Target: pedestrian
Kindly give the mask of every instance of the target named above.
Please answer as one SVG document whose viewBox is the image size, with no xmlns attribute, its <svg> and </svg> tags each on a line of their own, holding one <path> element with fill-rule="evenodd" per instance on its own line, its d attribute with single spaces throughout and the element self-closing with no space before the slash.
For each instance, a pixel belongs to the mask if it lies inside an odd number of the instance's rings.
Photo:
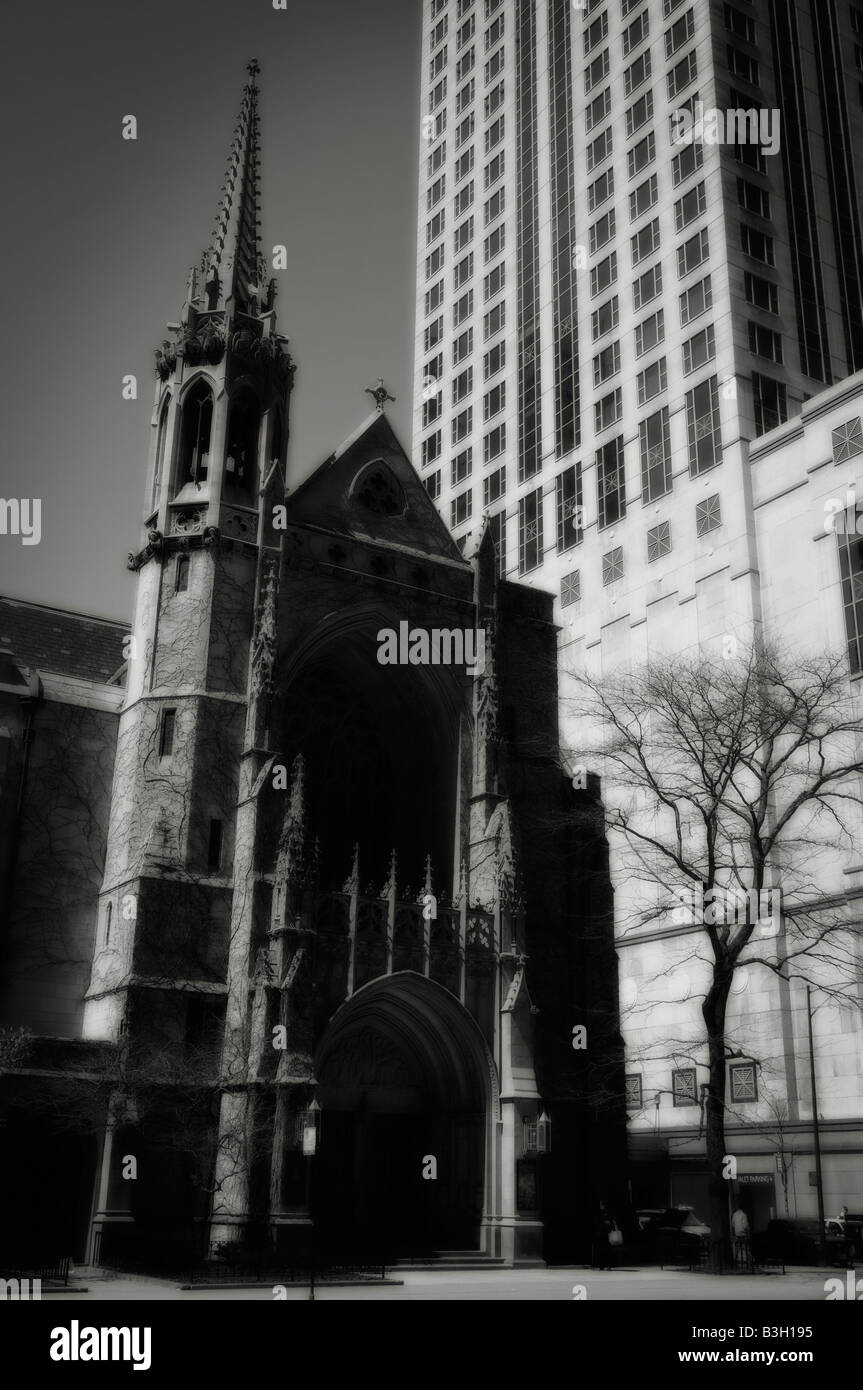
<svg viewBox="0 0 863 1390">
<path fill-rule="evenodd" d="M 733 1254 L 735 1264 L 749 1265 L 750 1259 L 749 1243 L 750 1225 L 748 1215 L 742 1207 L 738 1206 L 733 1213 L 732 1220 Z"/>
<path fill-rule="evenodd" d="M 605 1198 L 601 1198 L 599 1202 L 594 1222 L 592 1267 L 600 1270 L 613 1268 L 613 1250 L 622 1243 L 622 1234 Z"/>
</svg>

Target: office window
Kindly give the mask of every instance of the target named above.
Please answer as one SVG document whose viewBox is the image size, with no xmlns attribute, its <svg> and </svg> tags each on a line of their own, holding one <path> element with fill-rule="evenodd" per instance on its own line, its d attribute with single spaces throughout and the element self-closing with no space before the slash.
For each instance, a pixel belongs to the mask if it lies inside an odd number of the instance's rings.
<svg viewBox="0 0 863 1390">
<path fill-rule="evenodd" d="M 505 132 L 505 116 L 500 116 L 489 128 L 485 133 L 485 154 L 487 155 L 503 140 Z"/>
<path fill-rule="evenodd" d="M 615 216 L 614 209 L 611 210 L 589 227 L 589 248 L 592 255 L 608 243 L 615 235 Z"/>
<path fill-rule="evenodd" d="M 762 175 L 767 175 L 767 164 L 766 157 L 762 152 L 760 146 L 755 143 L 745 143 L 735 142 L 733 147 L 735 160 L 750 169 Z"/>
<path fill-rule="evenodd" d="M 611 126 L 598 135 L 595 139 L 587 148 L 587 168 L 588 172 L 592 171 L 598 164 L 611 155 L 613 146 Z"/>
<path fill-rule="evenodd" d="M 664 36 L 666 60 L 670 59 L 682 46 L 692 38 L 694 31 L 694 12 L 691 8 L 665 32 Z"/>
<path fill-rule="evenodd" d="M 760 309 L 775 314 L 779 313 L 778 289 L 775 284 L 749 272 L 744 273 L 745 295 L 747 302 Z"/>
<path fill-rule="evenodd" d="M 738 204 L 746 210 L 766 219 L 771 217 L 770 199 L 768 191 L 742 178 L 737 178 Z"/>
<path fill-rule="evenodd" d="M 741 224 L 741 243 L 743 251 L 752 258 L 757 259 L 770 266 L 775 266 L 774 247 L 774 242 L 772 237 L 746 224 Z"/>
<path fill-rule="evenodd" d="M 638 404 L 642 405 L 666 389 L 667 379 L 666 358 L 663 357 L 638 373 L 636 379 Z"/>
<path fill-rule="evenodd" d="M 518 508 L 519 562 L 519 573 L 523 574 L 537 567 L 542 562 L 543 546 L 542 488 L 538 488 L 519 500 Z"/>
<path fill-rule="evenodd" d="M 623 55 L 627 56 L 642 42 L 649 36 L 649 12 L 645 10 L 623 31 Z"/>
<path fill-rule="evenodd" d="M 655 137 L 652 130 L 648 135 L 627 152 L 628 177 L 632 178 L 650 163 L 655 158 Z"/>
<path fill-rule="evenodd" d="M 454 266 L 453 277 L 454 289 L 458 290 L 472 277 L 474 268 L 474 256 L 472 252 Z"/>
<path fill-rule="evenodd" d="M 659 295 L 662 290 L 662 271 L 661 264 L 657 263 L 633 281 L 633 307 L 637 311 Z"/>
<path fill-rule="evenodd" d="M 432 0 L 431 7 L 431 16 L 433 19 L 445 9 L 446 7 L 447 0 Z"/>
<path fill-rule="evenodd" d="M 471 395 L 473 388 L 473 368 L 469 367 L 454 377 L 452 385 L 452 402 L 454 406 L 459 405 Z"/>
<path fill-rule="evenodd" d="M 632 265 L 636 266 L 642 261 L 650 256 L 659 248 L 660 240 L 659 219 L 655 218 L 631 237 L 631 245 Z"/>
<path fill-rule="evenodd" d="M 595 340 L 617 326 L 619 315 L 619 296 L 614 296 L 592 313 L 592 336 Z"/>
<path fill-rule="evenodd" d="M 454 457 L 451 467 L 451 484 L 454 488 L 472 474 L 472 448 L 467 448 Z"/>
<path fill-rule="evenodd" d="M 490 199 L 486 201 L 484 209 L 484 224 L 487 228 L 491 222 L 503 213 L 505 205 L 505 189 L 501 188 Z"/>
<path fill-rule="evenodd" d="M 470 39 L 474 35 L 476 26 L 476 18 L 475 14 L 471 14 L 468 18 L 459 28 L 457 32 L 457 48 L 462 48 Z"/>
<path fill-rule="evenodd" d="M 442 209 L 427 223 L 426 232 L 427 245 L 429 245 L 443 232 L 445 224 L 445 213 Z"/>
<path fill-rule="evenodd" d="M 754 1064 L 744 1064 L 737 1063 L 729 1065 L 730 1090 L 730 1104 L 756 1102 L 758 1098 L 756 1068 Z"/>
<path fill-rule="evenodd" d="M 706 535 L 721 526 L 721 508 L 719 495 L 716 494 L 697 503 L 696 510 L 696 528 L 698 536 Z"/>
<path fill-rule="evenodd" d="M 696 79 L 698 74 L 697 57 L 696 51 L 692 50 L 681 59 L 667 75 L 667 96 L 670 101 L 687 87 L 690 83 Z"/>
<path fill-rule="evenodd" d="M 696 1069 L 685 1069 L 672 1072 L 672 1091 L 673 1105 L 677 1107 L 698 1105 L 696 1086 Z"/>
<path fill-rule="evenodd" d="M 453 326 L 457 327 L 467 319 L 473 311 L 474 301 L 474 294 L 472 289 L 455 302 L 453 308 Z"/>
<path fill-rule="evenodd" d="M 177 712 L 175 708 L 163 709 L 160 724 L 159 757 L 170 757 L 173 753 L 174 747 Z"/>
<path fill-rule="evenodd" d="M 485 49 L 487 53 L 500 39 L 503 35 L 504 31 L 504 16 L 502 15 L 486 30 L 485 37 Z"/>
<path fill-rule="evenodd" d="M 629 206 L 630 220 L 635 221 L 658 202 L 658 189 L 657 176 L 653 174 L 630 194 Z"/>
<path fill-rule="evenodd" d="M 443 48 L 439 49 L 432 59 L 429 66 L 429 80 L 433 82 L 440 74 L 446 65 L 447 49 L 446 44 Z"/>
<path fill-rule="evenodd" d="M 751 43 L 755 44 L 755 24 L 752 18 L 742 13 L 729 4 L 724 5 L 724 15 L 725 27 L 731 32 Z"/>
<path fill-rule="evenodd" d="M 457 18 L 459 19 L 471 9 L 474 3 L 474 0 L 458 0 L 457 9 Z"/>
<path fill-rule="evenodd" d="M 607 47 L 601 54 L 597 56 L 585 70 L 584 78 L 586 96 L 601 81 L 608 75 L 610 64 L 609 51 Z"/>
<path fill-rule="evenodd" d="M 429 211 L 441 200 L 445 193 L 445 175 L 443 175 L 431 185 L 427 192 L 427 210 Z"/>
<path fill-rule="evenodd" d="M 695 477 L 722 463 L 721 427 L 717 376 L 713 376 L 687 392 L 685 397 L 688 439 L 689 468 L 690 476 Z"/>
<path fill-rule="evenodd" d="M 505 265 L 502 261 L 488 273 L 484 278 L 484 298 L 486 301 L 492 298 L 502 290 L 505 286 Z"/>
<path fill-rule="evenodd" d="M 624 462 L 624 445 L 623 436 L 619 436 L 600 447 L 596 452 L 597 496 L 598 527 L 603 529 L 625 517 L 626 511 Z"/>
<path fill-rule="evenodd" d="M 475 48 L 473 46 L 457 61 L 455 72 L 457 83 L 464 79 L 468 74 L 472 72 L 475 66 Z"/>
<path fill-rule="evenodd" d="M 442 438 L 441 431 L 437 430 L 431 435 L 423 441 L 422 450 L 422 466 L 425 467 L 436 460 L 440 455 L 442 450 Z"/>
<path fill-rule="evenodd" d="M 472 516 L 472 489 L 468 489 L 452 499 L 450 506 L 450 527 L 455 527 L 463 523 Z"/>
<path fill-rule="evenodd" d="M 863 425 L 860 417 L 855 417 L 832 432 L 832 447 L 834 463 L 838 464 L 849 461 L 863 453 Z"/>
<path fill-rule="evenodd" d="M 635 327 L 635 338 L 636 356 L 639 357 L 652 350 L 664 341 L 664 311 L 660 309 Z"/>
<path fill-rule="evenodd" d="M 467 83 L 458 91 L 456 98 L 456 114 L 459 115 L 470 106 L 474 99 L 475 93 L 475 78 L 471 77 Z"/>
<path fill-rule="evenodd" d="M 484 98 L 484 114 L 486 119 L 490 117 L 503 103 L 505 95 L 505 83 L 502 81 Z"/>
<path fill-rule="evenodd" d="M 453 240 L 454 253 L 458 255 L 464 248 L 470 244 L 473 238 L 474 230 L 474 219 L 471 215 L 455 229 Z"/>
<path fill-rule="evenodd" d="M 680 232 L 706 210 L 706 182 L 701 181 L 675 202 L 674 207 L 676 231 Z"/>
<path fill-rule="evenodd" d="M 622 389 L 618 387 L 595 403 L 594 408 L 595 418 L 594 425 L 596 434 L 616 424 L 622 416 Z"/>
<path fill-rule="evenodd" d="M 608 34 L 608 21 L 607 12 L 603 12 L 599 17 L 588 26 L 583 35 L 583 50 L 586 57 Z"/>
<path fill-rule="evenodd" d="M 642 1079 L 640 1075 L 636 1074 L 627 1074 L 625 1077 L 625 1106 L 627 1110 L 634 1110 L 642 1108 Z"/>
<path fill-rule="evenodd" d="M 441 471 L 437 470 L 425 478 L 423 484 L 432 500 L 439 498 L 441 490 Z"/>
<path fill-rule="evenodd" d="M 643 52 L 624 72 L 624 90 L 627 97 L 631 95 L 639 86 L 651 76 L 652 69 L 650 49 Z"/>
<path fill-rule="evenodd" d="M 686 326 L 704 312 L 712 307 L 712 290 L 711 279 L 709 275 L 685 291 L 680 296 L 680 317 L 682 326 Z"/>
<path fill-rule="evenodd" d="M 580 570 L 575 570 L 561 579 L 561 607 L 568 607 L 580 601 L 581 597 Z"/>
<path fill-rule="evenodd" d="M 473 179 L 456 195 L 454 202 L 454 217 L 459 218 L 473 204 L 475 187 Z"/>
<path fill-rule="evenodd" d="M 653 99 L 652 92 L 648 90 L 640 99 L 625 111 L 625 126 L 627 138 L 643 126 L 653 116 Z"/>
<path fill-rule="evenodd" d="M 442 167 L 445 162 L 446 154 L 446 141 L 441 141 L 428 157 L 427 164 L 427 177 L 432 177 Z"/>
<path fill-rule="evenodd" d="M 837 530 L 843 607 L 850 674 L 859 675 L 863 670 L 863 537 L 857 535 L 855 525 L 849 516 L 850 525 L 846 525 L 842 531 Z"/>
<path fill-rule="evenodd" d="M 585 111 L 586 129 L 588 133 L 607 117 L 611 109 L 611 90 L 609 86 L 589 103 Z"/>
<path fill-rule="evenodd" d="M 424 386 L 428 386 L 431 383 L 439 381 L 443 373 L 443 354 L 439 353 L 425 364 L 424 373 Z"/>
<path fill-rule="evenodd" d="M 472 111 L 460 122 L 456 129 L 456 149 L 458 149 L 469 139 L 473 136 L 475 128 L 475 116 Z"/>
<path fill-rule="evenodd" d="M 502 510 L 488 517 L 489 527 L 492 538 L 497 565 L 497 571 L 500 578 L 506 577 L 506 512 Z"/>
<path fill-rule="evenodd" d="M 451 426 L 451 441 L 453 446 L 459 444 L 471 433 L 472 427 L 472 407 L 468 407 L 453 419 Z"/>
<path fill-rule="evenodd" d="M 639 431 L 642 486 L 642 502 L 647 503 L 655 500 L 669 492 L 672 485 L 672 468 L 670 438 L 669 409 L 665 407 L 639 423 Z"/>
<path fill-rule="evenodd" d="M 732 45 L 728 45 L 726 49 L 727 61 L 727 66 L 730 73 L 743 78 L 752 85 L 758 86 L 760 83 L 758 62 L 755 58 L 743 53 Z"/>
<path fill-rule="evenodd" d="M 427 399 L 425 399 L 422 408 L 422 428 L 424 429 L 438 419 L 442 411 L 442 393 L 438 392 Z"/>
<path fill-rule="evenodd" d="M 459 182 L 470 173 L 474 166 L 475 158 L 474 146 L 470 146 L 456 161 L 455 168 L 455 172 L 456 182 Z"/>
<path fill-rule="evenodd" d="M 483 506 L 488 507 L 498 500 L 504 495 L 506 482 L 505 477 L 506 471 L 504 466 L 490 473 L 483 481 Z"/>
<path fill-rule="evenodd" d="M 483 323 L 484 327 L 484 339 L 487 340 L 502 329 L 505 325 L 505 302 L 502 302 L 484 315 Z"/>
<path fill-rule="evenodd" d="M 593 359 L 593 383 L 595 388 L 603 383 L 616 373 L 620 367 L 620 356 L 619 341 L 616 342 L 601 350 Z"/>
<path fill-rule="evenodd" d="M 486 422 L 506 407 L 506 387 L 505 382 L 501 382 L 486 394 L 484 398 L 484 418 Z"/>
<path fill-rule="evenodd" d="M 484 437 L 484 464 L 487 464 L 504 453 L 506 446 L 506 427 L 503 423 L 491 431 Z"/>
<path fill-rule="evenodd" d="M 485 238 L 484 247 L 484 257 L 486 264 L 505 249 L 505 226 L 499 226 Z"/>
<path fill-rule="evenodd" d="M 484 379 L 488 380 L 504 368 L 506 359 L 506 345 L 504 340 L 485 353 L 483 361 L 484 367 Z"/>
<path fill-rule="evenodd" d="M 613 252 L 590 270 L 591 297 L 595 297 L 599 293 L 617 280 L 617 253 Z"/>
<path fill-rule="evenodd" d="M 672 160 L 672 172 L 673 184 L 675 188 L 703 167 L 703 144 L 695 143 L 683 148 Z"/>
<path fill-rule="evenodd" d="M 428 315 L 438 309 L 444 298 L 444 283 L 442 278 L 425 293 L 425 314 Z"/>
<path fill-rule="evenodd" d="M 702 330 L 684 342 L 682 352 L 684 374 L 688 374 L 704 365 L 715 357 L 715 336 L 713 326 L 709 325 Z"/>
<path fill-rule="evenodd" d="M 596 180 L 588 188 L 588 208 L 591 213 L 614 193 L 614 180 L 613 169 L 609 168 Z"/>
<path fill-rule="evenodd" d="M 429 112 L 433 113 L 440 104 L 445 99 L 447 92 L 447 79 L 445 75 L 435 86 L 431 91 L 429 95 Z"/>
<path fill-rule="evenodd" d="M 709 255 L 709 240 L 707 228 L 701 230 L 677 249 L 677 267 L 679 277 L 684 277 L 703 263 Z"/>
<path fill-rule="evenodd" d="M 647 554 L 648 564 L 652 563 L 670 552 L 671 548 L 670 535 L 670 523 L 665 521 L 647 531 Z"/>
<path fill-rule="evenodd" d="M 752 321 L 748 321 L 748 335 L 750 351 L 754 354 L 768 359 L 779 364 L 783 364 L 783 352 L 781 335 L 773 330 L 758 324 Z"/>
<path fill-rule="evenodd" d="M 436 47 L 443 39 L 446 35 L 448 30 L 448 17 L 445 15 L 432 30 L 430 44 L 432 49 Z"/>
<path fill-rule="evenodd" d="M 610 551 L 605 553 L 602 558 L 602 585 L 606 587 L 624 577 L 623 547 L 616 547 Z"/>
<path fill-rule="evenodd" d="M 453 365 L 456 366 L 466 358 L 473 351 L 473 328 L 469 328 L 457 337 L 454 342 L 453 349 Z"/>
<path fill-rule="evenodd" d="M 556 479 L 555 487 L 556 507 L 557 553 L 565 553 L 583 541 L 583 507 L 581 469 L 580 464 L 575 464 L 563 471 Z"/>
<path fill-rule="evenodd" d="M 491 160 L 484 170 L 484 185 L 486 189 L 490 188 L 504 174 L 505 161 L 504 152 L 501 152 Z"/>
<path fill-rule="evenodd" d="M 442 267 L 444 259 L 444 247 L 440 245 L 426 258 L 425 267 L 426 280 L 430 279 L 435 275 L 439 273 Z"/>
</svg>

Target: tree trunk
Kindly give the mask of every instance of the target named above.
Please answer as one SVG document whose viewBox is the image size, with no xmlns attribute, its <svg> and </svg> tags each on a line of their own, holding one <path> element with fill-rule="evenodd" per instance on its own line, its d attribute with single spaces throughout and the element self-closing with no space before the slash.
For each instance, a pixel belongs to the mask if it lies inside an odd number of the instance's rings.
<svg viewBox="0 0 863 1390">
<path fill-rule="evenodd" d="M 706 1154 L 709 1178 L 709 1188 L 711 1267 L 719 1273 L 722 1261 L 730 1256 L 730 1230 L 727 1179 L 724 1174 L 727 1153 L 724 1127 L 726 1082 L 725 1035 L 726 1010 L 732 975 L 717 965 L 714 969 L 713 982 L 702 1007 L 708 1038 L 709 1084 L 706 1106 Z"/>
</svg>

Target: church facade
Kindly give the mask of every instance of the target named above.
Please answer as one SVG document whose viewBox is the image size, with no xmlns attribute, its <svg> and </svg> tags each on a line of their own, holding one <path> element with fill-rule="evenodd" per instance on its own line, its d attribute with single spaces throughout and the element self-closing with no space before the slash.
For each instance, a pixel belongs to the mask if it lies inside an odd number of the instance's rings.
<svg viewBox="0 0 863 1390">
<path fill-rule="evenodd" d="M 153 1243 L 193 1237 L 214 1257 L 255 1239 L 290 1254 L 310 1233 L 338 1252 L 388 1259 L 461 1250 L 509 1264 L 586 1257 L 597 1200 L 625 1192 L 624 1084 L 607 848 L 597 779 L 574 786 L 558 751 L 557 633 L 549 595 L 499 579 L 491 534 L 465 559 L 388 424 L 382 383 L 371 415 L 302 485 L 292 487 L 287 445 L 294 370 L 258 241 L 257 68 L 251 64 L 212 244 L 189 280 L 179 327 L 159 350 L 143 544 L 128 558 L 137 580 L 135 614 L 118 673 L 81 682 L 80 701 L 105 717 L 94 800 L 72 862 L 84 864 L 74 914 L 76 968 L 63 974 L 64 1012 L 29 1013 L 24 978 L 49 978 L 44 961 L 21 966 L 22 914 L 44 915 L 60 938 L 74 915 L 61 895 L 50 909 L 31 902 L 41 849 L 6 861 L 6 1052 L 0 1099 L 20 1160 L 60 1130 L 74 1150 L 74 1257 L 110 1261 Z M 1 697 L 12 746 L 25 749 L 24 722 L 63 682 L 15 635 L 6 639 Z M 51 819 L 34 784 L 21 800 L 22 754 L 3 786 L 0 815 L 33 826 Z M 52 1100 L 33 1120 L 35 1092 Z M 64 720 L 56 719 L 49 737 L 62 743 Z"/>
</svg>

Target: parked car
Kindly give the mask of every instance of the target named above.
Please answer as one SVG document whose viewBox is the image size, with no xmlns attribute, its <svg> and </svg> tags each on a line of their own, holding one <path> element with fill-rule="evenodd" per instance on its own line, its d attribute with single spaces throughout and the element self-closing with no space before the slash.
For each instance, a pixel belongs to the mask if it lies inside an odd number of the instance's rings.
<svg viewBox="0 0 863 1390">
<path fill-rule="evenodd" d="M 691 1206 L 679 1205 L 653 1215 L 642 1230 L 647 1253 L 650 1257 L 659 1258 L 663 1264 L 691 1258 L 699 1253 L 710 1233 L 710 1227 L 699 1219 Z"/>
</svg>

